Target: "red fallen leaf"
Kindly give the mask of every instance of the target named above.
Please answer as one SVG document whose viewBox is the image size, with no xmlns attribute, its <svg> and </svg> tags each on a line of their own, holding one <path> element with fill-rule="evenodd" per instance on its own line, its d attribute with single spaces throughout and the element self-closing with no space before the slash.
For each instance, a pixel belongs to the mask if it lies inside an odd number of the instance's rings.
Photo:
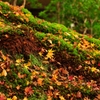
<svg viewBox="0 0 100 100">
<path fill-rule="evenodd" d="M 79 80 L 83 80 L 83 76 L 81 74 L 78 78 Z"/>
<path fill-rule="evenodd" d="M 68 80 L 71 81 L 74 79 L 74 75 L 73 77 L 72 75 L 68 77 Z"/>
<path fill-rule="evenodd" d="M 98 64 L 99 68 L 100 66 L 100 61 Z"/>
<path fill-rule="evenodd" d="M 6 100 L 6 96 L 2 93 L 0 91 L 0 100 Z"/>
<path fill-rule="evenodd" d="M 27 87 L 26 87 L 24 91 L 25 95 L 32 95 L 34 91 L 33 90 L 31 86 Z"/>
</svg>

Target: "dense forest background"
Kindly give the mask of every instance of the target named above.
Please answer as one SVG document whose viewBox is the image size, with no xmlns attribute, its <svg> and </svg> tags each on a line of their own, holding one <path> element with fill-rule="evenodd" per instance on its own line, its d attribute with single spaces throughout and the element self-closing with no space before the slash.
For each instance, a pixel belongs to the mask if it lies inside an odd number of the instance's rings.
<svg viewBox="0 0 100 100">
<path fill-rule="evenodd" d="M 99 38 L 100 36 L 100 29 L 99 31 L 100 23 L 100 0 L 88 0 L 90 1 L 82 0 L 48 0 L 44 2 L 44 0 L 27 0 L 26 4 L 26 8 L 30 10 L 33 14 L 34 15 L 38 16 L 38 17 L 42 18 L 51 22 L 56 22 L 62 24 L 63 24 L 68 27 L 75 30 L 80 33 L 84 34 L 88 34 L 93 36 L 97 38 Z M 23 0 L 18 0 L 17 4 L 20 5 L 22 4 Z M 7 1 L 11 3 L 12 5 L 12 0 L 4 0 L 2 1 Z"/>
</svg>

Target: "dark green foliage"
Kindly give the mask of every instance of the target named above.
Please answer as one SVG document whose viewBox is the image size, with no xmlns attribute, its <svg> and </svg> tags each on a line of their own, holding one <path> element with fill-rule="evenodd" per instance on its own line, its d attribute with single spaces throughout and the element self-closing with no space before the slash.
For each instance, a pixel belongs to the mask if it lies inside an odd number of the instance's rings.
<svg viewBox="0 0 100 100">
<path fill-rule="evenodd" d="M 100 14 L 100 10 L 99 12 L 100 6 L 100 1 L 98 0 L 87 0 L 89 1 L 83 0 L 77 0 L 79 1 L 75 0 L 74 1 L 72 0 L 66 0 L 68 1 L 64 0 L 51 0 L 50 4 L 47 6 L 43 12 L 40 12 L 40 16 L 41 16 L 47 20 L 53 22 L 58 22 L 63 24 L 68 27 L 73 29 L 81 33 L 88 34 L 86 33 L 93 35 L 97 38 L 98 38 L 99 34 L 100 33 L 98 27 L 99 29 L 100 16 L 99 18 Z"/>
</svg>

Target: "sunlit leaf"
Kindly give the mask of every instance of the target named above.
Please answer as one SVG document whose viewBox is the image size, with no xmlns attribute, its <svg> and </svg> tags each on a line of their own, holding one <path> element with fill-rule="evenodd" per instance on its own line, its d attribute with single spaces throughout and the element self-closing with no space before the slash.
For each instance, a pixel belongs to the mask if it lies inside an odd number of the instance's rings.
<svg viewBox="0 0 100 100">
<path fill-rule="evenodd" d="M 27 96 L 26 98 L 25 96 L 23 100 L 28 100 Z"/>
<path fill-rule="evenodd" d="M 50 90 L 53 90 L 54 89 L 53 86 L 49 86 Z"/>
<path fill-rule="evenodd" d="M 58 81 L 54 82 L 59 86 L 62 85 L 62 82 Z"/>
<path fill-rule="evenodd" d="M 59 96 L 60 100 L 66 100 L 63 96 Z"/>
<path fill-rule="evenodd" d="M 47 96 L 47 100 L 52 100 L 52 97 L 51 96 Z"/>
<path fill-rule="evenodd" d="M 92 67 L 91 70 L 93 72 L 97 71 L 96 67 Z"/>
<path fill-rule="evenodd" d="M 53 58 L 54 54 L 54 50 L 50 49 L 49 49 L 45 58 L 45 59 L 49 59 Z"/>
<path fill-rule="evenodd" d="M 13 100 L 17 100 L 17 96 L 13 96 L 12 99 Z"/>
<path fill-rule="evenodd" d="M 31 66 L 31 62 L 27 62 L 29 63 L 24 63 L 24 67 L 27 68 L 30 66 Z"/>
<path fill-rule="evenodd" d="M 1 74 L 1 76 L 7 76 L 7 72 L 4 68 Z"/>
</svg>

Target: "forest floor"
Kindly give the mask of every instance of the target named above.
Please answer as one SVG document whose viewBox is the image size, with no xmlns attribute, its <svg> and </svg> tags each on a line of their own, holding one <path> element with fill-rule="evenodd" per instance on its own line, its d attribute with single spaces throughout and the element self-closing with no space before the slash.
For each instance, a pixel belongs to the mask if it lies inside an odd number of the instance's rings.
<svg viewBox="0 0 100 100">
<path fill-rule="evenodd" d="M 18 8 L 20 7 L 14 7 L 8 4 L 6 4 L 2 2 L 0 2 L 0 16 L 1 14 L 0 21 L 0 100 L 100 100 L 100 49 L 100 40 L 98 39 L 91 38 L 85 35 L 82 35 L 73 31 L 68 30 L 68 32 L 63 34 L 64 29 L 67 30 L 64 26 L 44 21 L 37 18 L 32 19 L 32 21 L 28 18 L 30 13 L 28 12 L 24 12 L 24 13 Z M 4 10 L 6 9 L 6 8 L 10 11 L 5 14 Z M 63 28 L 59 30 L 58 31 L 59 27 Z M 10 6 L 10 10 L 8 9 Z M 36 22 L 37 24 L 34 23 Z M 44 33 L 41 32 L 46 32 Z"/>
</svg>

